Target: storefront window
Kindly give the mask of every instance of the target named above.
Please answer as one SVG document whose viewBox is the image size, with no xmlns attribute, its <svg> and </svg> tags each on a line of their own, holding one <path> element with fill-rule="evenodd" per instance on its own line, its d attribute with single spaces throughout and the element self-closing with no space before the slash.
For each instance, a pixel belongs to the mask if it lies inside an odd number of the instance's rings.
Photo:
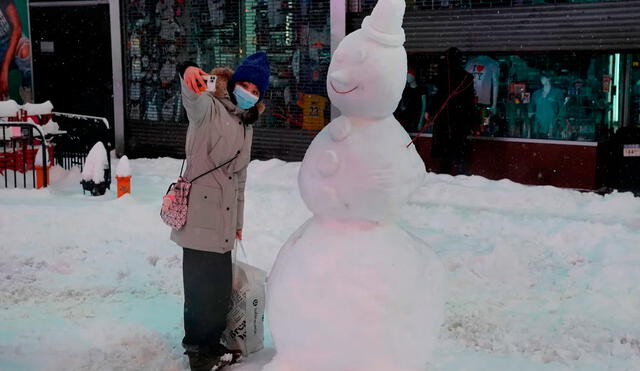
<svg viewBox="0 0 640 371">
<path fill-rule="evenodd" d="M 156 2 L 140 1 L 133 1 L 126 3 L 127 48 L 125 49 L 127 118 L 136 121 L 185 123 L 186 117 L 181 102 L 179 79 L 176 72 L 176 65 L 187 61 L 195 62 L 207 72 L 215 66 L 233 66 L 238 59 L 239 34 L 236 21 L 239 16 L 237 1 L 233 7 L 231 1 L 196 1 L 185 7 L 184 1 L 160 0 Z"/>
<path fill-rule="evenodd" d="M 329 0 L 307 2 L 272 0 L 257 1 L 254 29 L 257 49 L 266 51 L 269 55 L 272 77 L 266 99 L 267 112 L 257 125 L 261 127 L 301 129 L 314 131 L 321 130 L 329 120 L 329 102 L 326 91 L 326 73 L 331 59 L 330 48 Z"/>
<path fill-rule="evenodd" d="M 125 49 L 127 120 L 184 124 L 187 119 L 182 106 L 176 65 L 188 61 L 194 62 L 205 71 L 221 66 L 234 67 L 244 57 L 259 50 L 268 52 L 272 74 L 269 89 L 264 99 L 268 110 L 257 125 L 266 127 L 297 128 L 320 130 L 328 120 L 329 105 L 326 97 L 325 80 L 330 58 L 329 1 L 298 2 L 291 0 L 196 0 L 187 3 L 177 0 L 140 1 L 132 0 L 125 3 L 127 45 Z"/>
<path fill-rule="evenodd" d="M 621 59 L 619 54 L 596 54 L 557 53 L 551 54 L 495 55 L 467 55 L 463 63 L 463 68 L 474 76 L 473 84 L 469 88 L 474 88 L 476 99 L 476 122 L 472 123 L 473 135 L 483 136 L 581 141 L 595 141 L 611 129 L 615 129 L 620 123 L 618 86 L 621 80 Z M 427 55 L 411 55 L 410 67 L 417 70 L 418 80 L 426 92 L 428 101 L 438 91 L 438 77 L 443 61 L 439 56 Z M 418 131 L 415 127 L 407 131 Z"/>
</svg>

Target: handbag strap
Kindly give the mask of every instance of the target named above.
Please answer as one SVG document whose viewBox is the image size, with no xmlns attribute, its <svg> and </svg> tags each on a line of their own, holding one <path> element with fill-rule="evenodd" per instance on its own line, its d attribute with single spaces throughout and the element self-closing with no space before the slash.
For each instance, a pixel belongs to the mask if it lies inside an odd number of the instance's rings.
<svg viewBox="0 0 640 371">
<path fill-rule="evenodd" d="M 245 263 L 249 264 L 247 253 L 241 240 L 236 239 L 235 246 L 235 247 L 232 252 L 232 263 L 236 263 L 238 261 L 237 258 L 237 253 L 238 249 L 240 249 L 244 255 L 244 259 Z"/>
<path fill-rule="evenodd" d="M 203 176 L 208 174 L 228 164 L 238 157 L 241 152 L 242 151 L 238 150 L 235 155 L 234 157 L 222 164 L 200 175 L 196 177 L 190 181 L 192 183 Z M 180 177 L 182 177 L 183 168 L 186 160 L 186 157 L 183 161 L 180 172 Z M 246 138 L 246 128 L 247 127 L 243 126 L 243 137 Z"/>
<path fill-rule="evenodd" d="M 208 174 L 230 163 L 238 157 L 240 153 L 238 150 L 235 156 L 224 163 L 202 174 L 198 176 L 191 180 L 189 181 L 192 183 L 203 176 Z"/>
<path fill-rule="evenodd" d="M 178 176 L 182 177 L 183 170 L 186 159 L 187 158 L 183 159 L 183 161 L 181 166 L 180 175 Z"/>
</svg>

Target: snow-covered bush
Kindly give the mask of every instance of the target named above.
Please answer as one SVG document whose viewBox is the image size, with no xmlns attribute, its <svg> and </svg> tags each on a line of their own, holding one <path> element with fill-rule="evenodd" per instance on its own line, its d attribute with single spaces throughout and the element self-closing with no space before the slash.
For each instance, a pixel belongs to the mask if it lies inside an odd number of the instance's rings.
<svg viewBox="0 0 640 371">
<path fill-rule="evenodd" d="M 82 179 L 85 181 L 92 181 L 95 183 L 101 183 L 105 181 L 105 172 L 104 170 L 108 168 L 108 157 L 106 149 L 102 142 L 97 142 L 89 152 L 86 158 L 84 168 L 82 172 Z"/>
</svg>

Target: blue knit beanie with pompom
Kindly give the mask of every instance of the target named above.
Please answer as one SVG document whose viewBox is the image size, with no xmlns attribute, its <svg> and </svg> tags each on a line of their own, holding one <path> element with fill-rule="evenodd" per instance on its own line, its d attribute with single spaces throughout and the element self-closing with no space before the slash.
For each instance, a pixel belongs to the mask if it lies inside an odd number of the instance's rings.
<svg viewBox="0 0 640 371">
<path fill-rule="evenodd" d="M 230 83 L 234 86 L 236 82 L 246 81 L 255 84 L 260 92 L 260 100 L 262 100 L 266 93 L 269 82 L 270 72 L 270 67 L 266 53 L 261 51 L 246 57 L 237 68 L 233 74 Z"/>
</svg>

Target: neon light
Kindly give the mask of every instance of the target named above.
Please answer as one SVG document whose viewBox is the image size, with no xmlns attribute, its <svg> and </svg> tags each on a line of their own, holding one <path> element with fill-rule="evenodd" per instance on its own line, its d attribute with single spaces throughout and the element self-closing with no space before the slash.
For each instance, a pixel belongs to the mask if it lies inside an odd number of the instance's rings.
<svg viewBox="0 0 640 371">
<path fill-rule="evenodd" d="M 608 74 L 611 78 L 611 85 L 608 92 L 606 94 L 606 100 L 609 104 L 613 99 L 613 92 L 616 88 L 614 82 L 614 73 L 613 69 L 614 63 L 614 59 L 613 55 L 609 55 Z M 607 127 L 610 128 L 613 126 L 613 109 L 611 110 L 607 110 Z"/>
<path fill-rule="evenodd" d="M 613 77 L 613 84 L 616 88 L 615 87 L 615 92 L 613 95 L 613 121 L 618 127 L 619 123 L 619 112 L 620 96 L 619 92 L 621 87 L 619 85 L 621 78 L 621 62 L 620 53 L 616 53 L 614 56 L 614 61 L 615 69 Z"/>
</svg>

